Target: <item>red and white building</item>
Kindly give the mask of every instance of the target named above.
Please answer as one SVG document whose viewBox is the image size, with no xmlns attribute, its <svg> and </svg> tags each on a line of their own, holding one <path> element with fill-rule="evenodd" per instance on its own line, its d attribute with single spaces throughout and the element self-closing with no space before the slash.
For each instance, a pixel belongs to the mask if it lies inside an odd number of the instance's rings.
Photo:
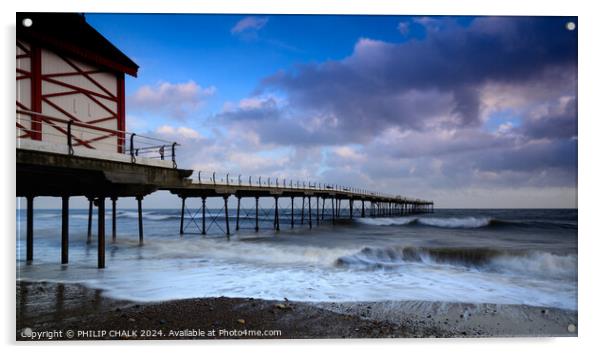
<svg viewBox="0 0 602 354">
<path fill-rule="evenodd" d="M 72 147 L 80 151 L 86 149 L 101 152 L 123 153 L 127 146 L 125 131 L 125 75 L 137 76 L 138 65 L 129 58 L 86 22 L 84 15 L 73 13 L 17 13 L 16 50 L 16 84 L 17 140 L 19 144 L 46 146 L 51 145 L 66 146 L 68 121 L 72 121 Z"/>
</svg>

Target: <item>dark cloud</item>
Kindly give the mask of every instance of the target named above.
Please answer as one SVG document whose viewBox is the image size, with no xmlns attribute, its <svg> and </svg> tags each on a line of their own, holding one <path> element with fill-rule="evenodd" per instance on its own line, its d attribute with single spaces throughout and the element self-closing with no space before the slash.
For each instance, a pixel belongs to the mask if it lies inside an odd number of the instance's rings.
<svg viewBox="0 0 602 354">
<path fill-rule="evenodd" d="M 321 178 L 371 186 L 400 185 L 400 180 L 413 181 L 426 188 L 463 188 L 473 186 L 496 186 L 511 188 L 516 186 L 549 187 L 576 186 L 577 140 L 576 83 L 577 36 L 564 27 L 569 18 L 553 17 L 481 17 L 464 26 L 450 18 L 419 18 L 404 28 L 422 27 L 426 34 L 422 38 L 399 43 L 390 43 L 369 39 L 359 39 L 351 55 L 343 60 L 304 64 L 265 78 L 252 99 L 256 104 L 237 107 L 216 116 L 214 121 L 235 131 L 252 131 L 262 144 L 317 149 L 358 144 L 357 155 L 327 152 Z M 510 111 L 515 115 L 513 122 L 500 122 L 496 132 L 485 128 L 485 123 L 493 112 Z M 282 101 L 264 98 L 270 94 L 283 95 Z"/>
<path fill-rule="evenodd" d="M 534 138 L 541 138 L 554 139 L 571 138 L 577 136 L 577 103 L 575 98 L 569 98 L 555 107 L 553 107 L 544 115 L 529 118 L 525 120 L 519 131 L 528 136 Z"/>
<path fill-rule="evenodd" d="M 286 92 L 293 107 L 301 107 L 305 110 L 332 113 L 342 118 L 342 130 L 364 129 L 368 134 L 390 125 L 411 129 L 424 128 L 431 120 L 439 118 L 438 114 L 421 114 L 409 105 L 417 106 L 425 102 L 404 102 L 398 98 L 411 92 L 424 91 L 439 92 L 441 98 L 446 98 L 446 93 L 452 95 L 451 116 L 455 115 L 455 124 L 459 126 L 479 124 L 479 102 L 478 87 L 488 82 L 520 83 L 538 77 L 550 67 L 564 67 L 568 70 L 575 71 L 577 42 L 575 33 L 565 30 L 565 18 L 548 18 L 483 17 L 475 19 L 468 27 L 464 27 L 447 18 L 433 20 L 425 40 L 413 40 L 398 45 L 367 39 L 359 40 L 352 55 L 344 60 L 298 66 L 295 70 L 278 73 L 264 80 L 263 89 L 278 89 Z M 432 105 L 442 104 L 434 99 Z"/>
</svg>

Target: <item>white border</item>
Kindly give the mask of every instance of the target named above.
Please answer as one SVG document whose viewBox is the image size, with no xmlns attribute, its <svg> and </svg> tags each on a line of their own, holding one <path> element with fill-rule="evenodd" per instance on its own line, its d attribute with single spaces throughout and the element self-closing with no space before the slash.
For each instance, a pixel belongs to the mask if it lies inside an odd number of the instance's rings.
<svg viewBox="0 0 602 354">
<path fill-rule="evenodd" d="M 317 349 L 334 350 L 333 346 L 345 346 L 345 351 L 363 353 L 374 345 L 379 352 L 417 351 L 434 352 L 497 353 L 536 351 L 565 354 L 585 350 L 592 351 L 596 347 L 602 314 L 600 310 L 600 262 L 601 238 L 598 205 L 600 195 L 599 184 L 602 180 L 600 150 L 600 140 L 602 115 L 600 111 L 600 65 L 602 58 L 599 35 L 602 31 L 599 12 L 592 1 L 565 0 L 532 1 L 434 0 L 406 0 L 402 1 L 382 0 L 359 1 L 355 0 L 308 0 L 294 4 L 269 0 L 247 1 L 243 0 L 211 1 L 175 0 L 131 0 L 79 1 L 56 0 L 50 1 L 19 0 L 3 2 L 2 16 L 3 22 L 4 55 L 0 56 L 2 61 L 3 88 L 1 98 L 5 117 L 2 144 L 4 171 L 1 176 L 2 200 L 0 214 L 0 224 L 4 226 L 3 238 L 4 264 L 2 302 L 5 306 L 0 331 L 4 337 L 3 344 L 13 347 L 7 350 L 18 352 L 43 349 L 47 353 L 79 353 L 85 348 L 94 352 L 105 352 L 107 345 L 120 345 L 120 350 L 139 350 L 142 345 L 145 352 L 160 353 L 171 350 L 171 346 L 177 345 L 178 349 L 192 352 L 225 350 L 248 353 L 285 352 L 299 353 Z M 12 83 L 14 40 L 15 11 L 148 12 L 247 13 L 288 13 L 387 14 L 510 15 L 564 15 L 579 16 L 579 257 L 579 338 L 547 339 L 520 338 L 479 340 L 469 339 L 431 340 L 336 340 L 192 342 L 94 343 L 46 344 L 43 348 L 14 344 L 14 256 L 15 215 L 14 138 L 14 126 L 9 118 L 14 112 L 14 87 Z"/>
</svg>

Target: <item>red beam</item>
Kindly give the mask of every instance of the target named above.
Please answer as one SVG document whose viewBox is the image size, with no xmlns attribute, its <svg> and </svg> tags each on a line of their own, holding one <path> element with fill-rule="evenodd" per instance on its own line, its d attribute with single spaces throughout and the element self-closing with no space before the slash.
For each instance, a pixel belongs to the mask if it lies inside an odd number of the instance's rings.
<svg viewBox="0 0 602 354">
<path fill-rule="evenodd" d="M 41 75 L 41 49 L 36 46 L 31 46 L 31 52 L 32 56 L 31 61 L 31 72 L 32 76 L 31 89 L 31 110 L 35 112 L 42 112 L 42 101 L 41 90 L 42 86 Z M 42 140 L 41 123 L 39 117 L 32 117 L 32 129 L 35 131 L 31 138 L 35 140 Z"/>
<path fill-rule="evenodd" d="M 109 100 L 113 101 L 117 101 L 118 100 L 114 97 L 108 96 L 92 91 L 79 87 L 60 81 L 53 78 L 47 78 L 44 78 L 44 80 L 61 86 L 69 88 L 73 90 L 79 91 L 83 93 L 84 92 L 88 93 L 88 94 L 103 98 Z"/>
<path fill-rule="evenodd" d="M 59 56 L 67 63 L 82 75 L 85 76 L 85 77 L 108 95 L 114 98 L 116 97 L 106 88 L 95 80 L 89 75 L 86 73 L 80 68 L 64 56 Z"/>
</svg>

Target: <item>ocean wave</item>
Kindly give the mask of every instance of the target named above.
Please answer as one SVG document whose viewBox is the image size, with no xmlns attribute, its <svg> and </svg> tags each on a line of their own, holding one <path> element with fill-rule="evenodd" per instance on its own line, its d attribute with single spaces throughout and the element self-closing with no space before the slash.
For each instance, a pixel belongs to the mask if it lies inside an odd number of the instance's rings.
<svg viewBox="0 0 602 354">
<path fill-rule="evenodd" d="M 569 222 L 550 220 L 504 220 L 487 217 L 470 217 L 461 217 L 463 218 L 453 217 L 446 218 L 440 217 L 417 217 L 377 218 L 362 218 L 356 219 L 359 223 L 372 226 L 413 226 L 418 225 L 442 228 L 469 229 L 473 229 L 489 227 L 503 228 L 504 227 L 541 228 L 556 229 L 560 228 L 565 229 L 576 229 L 578 224 Z"/>
<path fill-rule="evenodd" d="M 419 219 L 415 217 L 399 217 L 397 218 L 364 218 L 356 219 L 361 223 L 376 226 L 396 226 L 414 224 Z"/>
<path fill-rule="evenodd" d="M 487 226 L 491 224 L 492 220 L 491 218 L 479 218 L 475 217 L 457 218 L 408 217 L 399 217 L 397 218 L 362 218 L 358 219 L 359 223 L 375 226 L 392 226 L 415 225 L 419 224 L 421 225 L 445 228 L 479 228 Z"/>
<path fill-rule="evenodd" d="M 577 279 L 577 256 L 573 254 L 562 255 L 539 251 L 515 251 L 486 248 L 434 248 L 412 247 L 392 247 L 380 248 L 366 247 L 357 253 L 340 257 L 335 262 L 335 266 L 366 270 L 389 269 L 397 269 L 405 265 L 415 263 L 460 267 L 478 271 L 502 273 L 511 273 L 521 275 L 532 275 L 537 277 L 546 278 Z"/>
<path fill-rule="evenodd" d="M 482 217 L 467 217 L 465 218 L 419 218 L 417 222 L 423 225 L 439 227 L 446 228 L 480 228 L 491 225 L 492 218 Z"/>
</svg>

